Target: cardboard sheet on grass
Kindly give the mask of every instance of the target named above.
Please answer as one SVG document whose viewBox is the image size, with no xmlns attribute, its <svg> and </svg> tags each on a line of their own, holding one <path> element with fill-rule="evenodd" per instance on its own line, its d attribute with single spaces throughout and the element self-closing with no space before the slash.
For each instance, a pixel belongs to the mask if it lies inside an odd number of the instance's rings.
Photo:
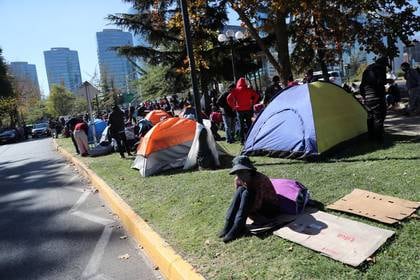
<svg viewBox="0 0 420 280">
<path fill-rule="evenodd" d="M 413 214 L 420 205 L 420 203 L 401 199 L 390 196 L 387 196 L 359 189 L 354 189 L 351 193 L 345 196 L 334 203 L 327 206 L 328 209 L 346 212 L 365 217 L 385 223 L 392 224 L 404 219 Z"/>
<path fill-rule="evenodd" d="M 299 215 L 297 219 L 276 231 L 273 231 L 275 235 L 299 244 L 303 246 L 319 252 L 331 258 L 352 266 L 358 266 L 362 263 L 380 247 L 384 244 L 386 240 L 395 233 L 389 230 L 383 229 L 329 214 L 321 211 L 312 213 L 307 213 Z"/>
</svg>

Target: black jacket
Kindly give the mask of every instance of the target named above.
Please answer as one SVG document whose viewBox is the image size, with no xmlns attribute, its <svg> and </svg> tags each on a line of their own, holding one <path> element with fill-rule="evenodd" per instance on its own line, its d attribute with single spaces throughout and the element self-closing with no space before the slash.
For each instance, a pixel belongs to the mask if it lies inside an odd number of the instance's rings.
<svg viewBox="0 0 420 280">
<path fill-rule="evenodd" d="M 230 93 L 230 91 L 227 91 L 220 95 L 216 102 L 217 105 L 221 108 L 222 114 L 227 116 L 230 117 L 235 117 L 235 113 L 232 109 L 228 104 L 227 101 L 227 97 Z"/>
<path fill-rule="evenodd" d="M 68 130 L 73 131 L 74 131 L 74 128 L 77 123 L 79 123 L 83 122 L 83 120 L 79 118 L 75 117 L 74 117 L 70 119 L 65 123 L 65 127 L 66 126 Z"/>
<path fill-rule="evenodd" d="M 266 90 L 264 96 L 264 102 L 263 100 L 264 105 L 266 105 L 270 102 L 274 95 L 278 93 L 283 88 L 280 85 L 276 84 L 271 84 Z"/>
<path fill-rule="evenodd" d="M 124 113 L 119 109 L 117 110 L 113 110 L 109 116 L 108 125 L 110 125 L 110 133 L 113 134 L 120 133 L 118 132 L 124 131 Z"/>
<path fill-rule="evenodd" d="M 362 81 L 360 87 L 360 92 L 362 96 L 373 95 L 377 97 L 383 98 L 385 95 L 386 73 L 386 66 L 376 63 L 375 63 L 368 66 L 363 73 L 362 77 Z"/>
</svg>

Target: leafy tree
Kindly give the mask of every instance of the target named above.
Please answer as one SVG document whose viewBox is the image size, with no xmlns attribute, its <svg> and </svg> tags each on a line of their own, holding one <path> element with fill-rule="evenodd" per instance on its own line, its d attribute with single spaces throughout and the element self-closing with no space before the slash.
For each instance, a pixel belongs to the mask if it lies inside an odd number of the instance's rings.
<svg viewBox="0 0 420 280">
<path fill-rule="evenodd" d="M 38 103 L 41 99 L 39 88 L 35 86 L 31 80 L 16 78 L 12 78 L 12 85 L 16 100 L 17 112 L 19 113 L 20 117 L 19 121 L 26 121 L 27 117 Z"/>
<path fill-rule="evenodd" d="M 358 18 L 358 22 L 362 27 L 357 35 L 357 40 L 361 42 L 365 50 L 388 57 L 391 60 L 398 55 L 398 49 L 396 46 L 397 41 L 400 40 L 406 45 L 412 44 L 410 38 L 420 31 L 420 18 L 416 13 L 418 8 L 411 3 L 415 1 L 401 0 L 396 0 L 392 1 L 388 0 L 369 0 L 364 7 L 362 17 Z M 417 5 L 420 3 L 417 0 Z"/>
<path fill-rule="evenodd" d="M 17 100 L 16 98 L 12 97 L 1 97 L 0 100 L 0 127 L 4 126 L 5 124 L 7 127 L 7 123 L 12 127 L 16 126 L 15 125 L 18 121 Z"/>
<path fill-rule="evenodd" d="M 396 43 L 398 38 L 407 44 L 410 38 L 419 28 L 419 17 L 415 15 L 415 7 L 407 0 L 366 0 L 362 1 L 346 0 L 339 1 L 333 0 L 274 0 L 270 1 L 248 0 L 198 0 L 189 3 L 195 52 L 202 86 L 206 84 L 208 77 L 216 77 L 220 72 L 218 66 L 223 65 L 223 70 L 229 66 L 223 62 L 225 57 L 215 55 L 220 47 L 216 41 L 216 35 L 221 26 L 226 20 L 226 14 L 228 6 L 235 10 L 260 50 L 264 52 L 268 60 L 276 69 L 284 81 L 291 75 L 291 63 L 298 72 L 316 64 L 320 66 L 327 79 L 327 64 L 337 64 L 344 50 L 358 41 L 366 51 L 393 57 L 397 55 Z M 153 64 L 165 63 L 182 74 L 188 69 L 183 43 L 182 22 L 177 1 L 169 0 L 154 1 L 150 0 L 128 0 L 139 13 L 133 15 L 121 14 L 108 17 L 114 22 L 144 36 L 150 42 L 150 46 L 123 47 L 119 49 L 122 54 L 145 57 L 147 62 Z M 289 54 L 289 42 L 294 44 L 293 52 Z M 277 57 L 273 56 L 272 50 L 277 51 Z M 382 38 L 387 38 L 386 43 Z"/>
<path fill-rule="evenodd" d="M 27 124 L 34 123 L 42 119 L 48 118 L 52 116 L 47 112 L 46 104 L 46 100 L 37 100 L 31 104 L 31 108 L 29 109 L 25 115 L 25 121 Z"/>
<path fill-rule="evenodd" d="M 168 70 L 169 66 L 149 66 L 144 75 L 136 82 L 138 90 L 140 93 L 141 98 L 145 100 L 150 99 L 154 99 L 176 93 L 174 90 L 175 88 L 175 80 L 167 77 Z"/>
<path fill-rule="evenodd" d="M 362 1 L 344 0 L 340 1 L 332 0 L 311 0 L 303 1 L 291 0 L 287 1 L 283 0 L 262 1 L 254 0 L 228 0 L 228 2 L 237 13 L 270 62 L 274 66 L 284 81 L 291 72 L 289 60 L 288 43 L 292 41 L 294 48 L 291 58 L 294 66 L 299 72 L 315 64 L 320 65 L 325 76 L 327 76 L 327 64 L 337 63 L 344 49 L 359 42 L 365 50 L 374 52 L 381 55 L 386 55 L 391 58 L 397 55 L 395 44 L 399 38 L 405 43 L 409 44 L 409 38 L 419 30 L 419 17 L 415 15 L 415 7 L 406 0 L 370 0 Z M 266 35 L 275 37 L 273 45 L 267 44 L 261 40 Z M 278 52 L 277 62 L 271 52 L 271 46 Z M 382 39 L 387 37 L 387 43 Z"/>
<path fill-rule="evenodd" d="M 7 97 L 13 97 L 14 95 L 10 77 L 7 72 L 7 67 L 2 54 L 2 50 L 0 47 L 0 98 Z"/>
<path fill-rule="evenodd" d="M 88 106 L 86 98 L 79 97 L 75 97 L 73 101 L 73 107 L 71 111 L 72 114 L 80 114 L 84 113 L 88 111 Z"/>
<path fill-rule="evenodd" d="M 240 19 L 244 24 L 252 37 L 256 42 L 258 46 L 264 53 L 269 61 L 277 71 L 285 84 L 291 73 L 291 68 L 289 50 L 288 46 L 289 40 L 289 31 L 287 23 L 287 19 L 291 11 L 296 4 L 296 1 L 287 1 L 279 0 L 269 1 L 247 0 L 227 0 L 230 5 L 238 14 Z M 273 46 L 277 53 L 276 59 L 270 50 Z"/>
<path fill-rule="evenodd" d="M 4 125 L 7 121 L 10 126 L 14 126 L 18 122 L 17 99 L 14 91 L 12 86 L 11 79 L 7 72 L 7 68 L 6 64 L 2 55 L 2 49 L 0 49 L 0 127 Z"/>
<path fill-rule="evenodd" d="M 62 85 L 53 85 L 47 100 L 47 112 L 54 117 L 62 116 L 67 115 L 73 112 L 73 108 L 75 99 L 74 95 L 70 92 Z"/>
<path fill-rule="evenodd" d="M 189 71 L 188 60 L 185 47 L 182 17 L 178 1 L 170 0 L 147 1 L 141 0 L 126 0 L 132 4 L 137 13 L 133 14 L 116 14 L 108 17 L 112 22 L 128 29 L 146 40 L 147 44 L 133 47 L 129 46 L 118 47 L 120 53 L 129 57 L 141 57 L 148 65 L 162 65 L 167 69 L 166 78 L 178 80 L 175 91 L 182 92 L 189 85 L 187 75 Z M 211 0 L 209 1 L 199 0 L 197 1 L 188 1 L 194 50 L 194 54 L 197 66 L 198 75 L 202 92 L 207 91 L 208 86 L 215 80 L 226 79 L 233 79 L 232 72 L 229 46 L 220 44 L 217 39 L 219 33 L 227 19 L 226 1 Z M 255 71 L 255 67 L 249 54 L 243 55 L 245 48 L 258 52 L 255 42 L 244 42 L 244 48 L 235 43 L 235 48 L 238 58 L 240 55 L 240 74 L 245 75 L 247 71 Z"/>
</svg>

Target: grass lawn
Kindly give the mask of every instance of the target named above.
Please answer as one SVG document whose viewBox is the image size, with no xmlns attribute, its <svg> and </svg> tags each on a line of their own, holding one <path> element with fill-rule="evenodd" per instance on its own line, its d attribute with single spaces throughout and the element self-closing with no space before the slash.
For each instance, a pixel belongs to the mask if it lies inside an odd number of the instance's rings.
<svg viewBox="0 0 420 280">
<path fill-rule="evenodd" d="M 418 220 L 411 219 L 395 227 L 388 226 L 365 219 L 329 211 L 356 220 L 380 227 L 394 230 L 396 234 L 395 238 L 386 244 L 375 256 L 376 263 L 370 263 L 356 269 L 323 256 L 315 252 L 275 236 L 270 236 L 263 239 L 256 237 L 245 237 L 226 245 L 216 237 L 224 222 L 224 215 L 234 191 L 232 176 L 228 175 L 228 169 L 209 171 L 170 172 L 162 175 L 145 178 L 141 177 L 137 171 L 130 168 L 132 161 L 120 159 L 118 153 L 98 158 L 83 158 L 82 160 L 118 192 L 137 213 L 143 218 L 184 257 L 208 279 L 420 279 L 420 229 Z M 409 136 L 387 135 L 385 145 L 381 147 L 365 142 L 350 145 L 339 152 L 318 162 L 310 162 L 262 157 L 252 157 L 258 170 L 272 178 L 293 178 L 303 183 L 311 191 L 312 197 L 322 202 L 326 205 L 351 192 L 354 187 L 416 201 L 420 201 L 420 142 L 418 137 Z M 70 139 L 59 139 L 58 143 L 70 151 L 74 151 Z M 237 154 L 240 148 L 238 144 L 222 145 L 233 154 Z"/>
</svg>

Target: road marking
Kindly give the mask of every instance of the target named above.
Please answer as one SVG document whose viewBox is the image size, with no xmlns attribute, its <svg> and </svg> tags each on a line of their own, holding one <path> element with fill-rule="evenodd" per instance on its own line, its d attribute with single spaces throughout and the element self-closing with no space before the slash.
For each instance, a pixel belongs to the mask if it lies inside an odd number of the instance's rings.
<svg viewBox="0 0 420 280">
<path fill-rule="evenodd" d="M 13 193 L 0 197 L 0 201 L 1 203 L 8 202 L 6 203 L 16 202 L 19 200 L 28 199 L 36 196 L 34 190 L 23 190 L 21 191 L 20 191 Z"/>
<path fill-rule="evenodd" d="M 82 274 L 82 279 L 86 279 L 91 277 L 94 276 L 98 269 L 106 248 L 112 233 L 112 228 L 110 227 L 105 227 L 99 240 L 97 243 L 93 253 L 88 263 L 88 264 Z"/>
<path fill-rule="evenodd" d="M 72 214 L 80 217 L 93 222 L 104 225 L 108 225 L 115 222 L 114 220 L 104 218 L 93 215 L 86 213 L 78 211 L 74 211 Z"/>
<path fill-rule="evenodd" d="M 68 186 L 67 187 L 63 187 L 63 189 L 74 191 L 83 193 L 86 192 L 91 192 L 85 189 L 81 188 L 74 187 Z"/>
<path fill-rule="evenodd" d="M 90 192 L 84 192 L 80 197 L 78 200 L 69 211 L 70 213 L 74 212 L 79 208 L 81 204 L 85 202 L 85 201 L 88 197 L 90 194 Z"/>
<path fill-rule="evenodd" d="M 1 155 L 11 148 L 10 144 L 9 146 L 5 146 L 7 147 L 1 149 L 0 151 L 0 155 Z"/>
</svg>

